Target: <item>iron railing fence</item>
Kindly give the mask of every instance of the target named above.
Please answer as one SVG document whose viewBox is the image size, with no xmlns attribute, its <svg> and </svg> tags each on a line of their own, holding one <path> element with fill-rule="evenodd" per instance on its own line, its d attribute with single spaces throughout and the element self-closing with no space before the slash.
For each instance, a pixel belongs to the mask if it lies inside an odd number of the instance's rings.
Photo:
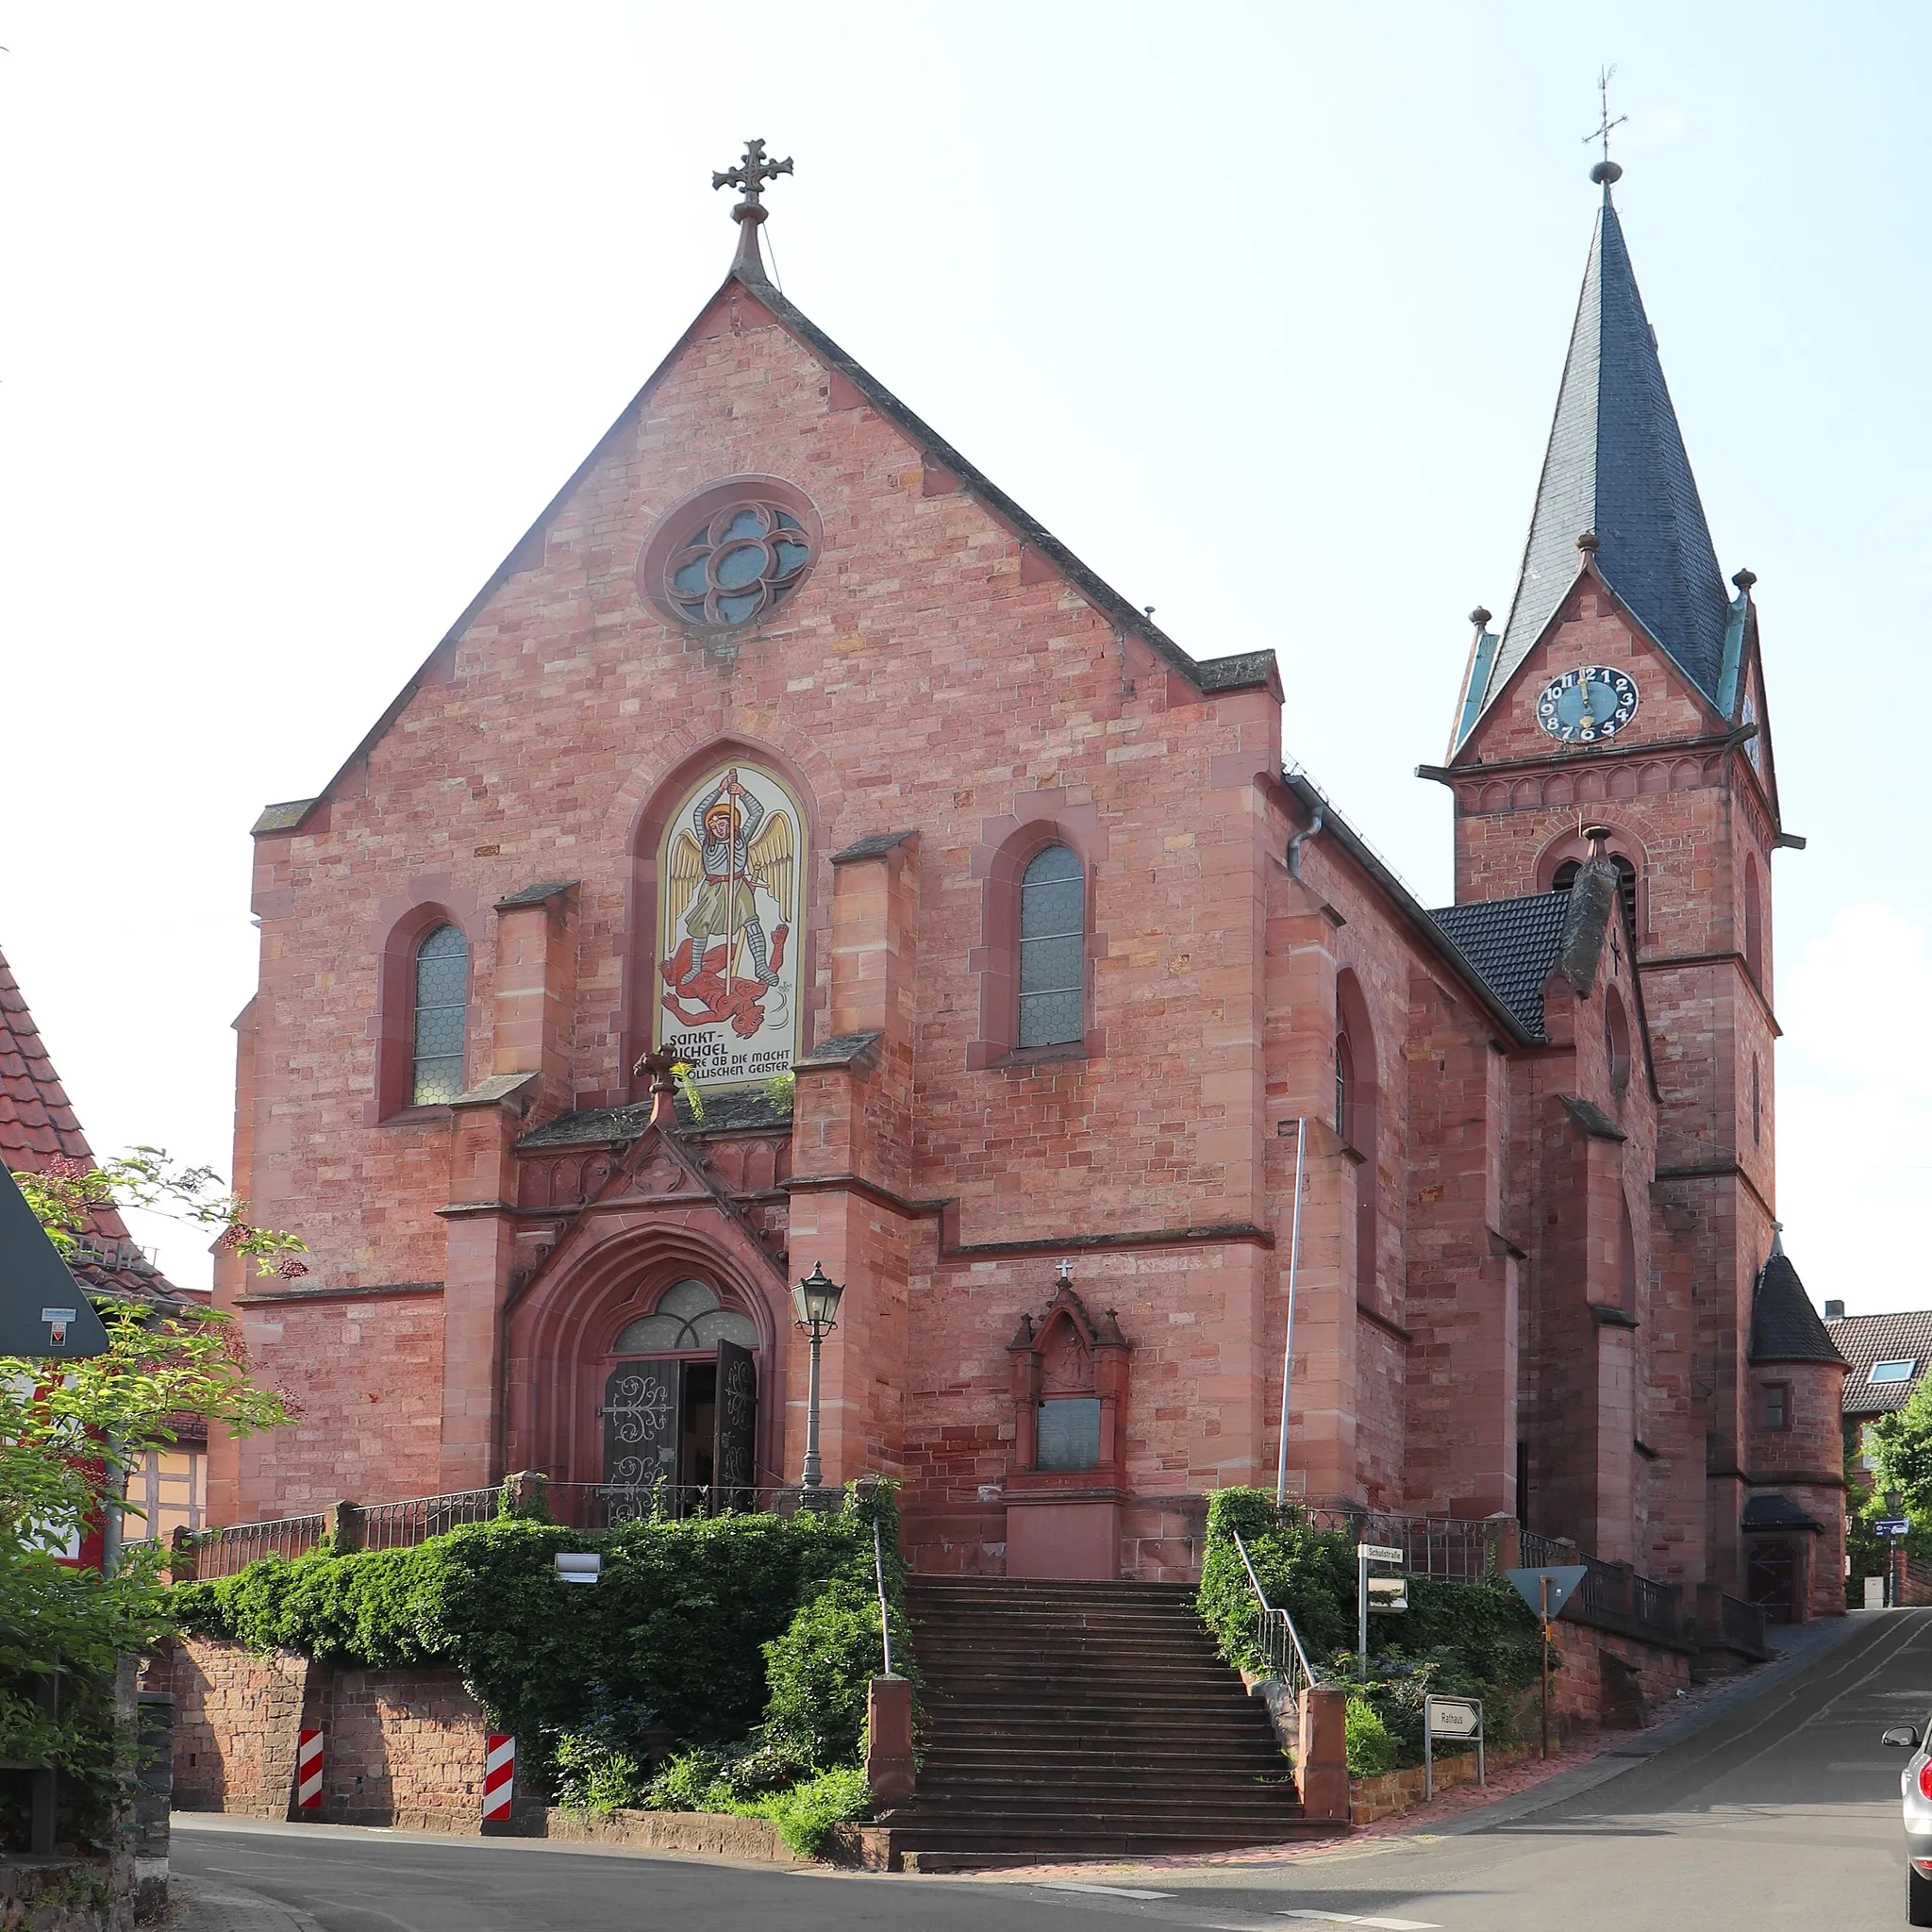
<svg viewBox="0 0 1932 1932">
<path fill-rule="evenodd" d="M 1767 1649 L 1767 1619 L 1763 1607 L 1724 1593 L 1720 1601 L 1722 1633 L 1727 1639 L 1761 1652 Z"/>
<path fill-rule="evenodd" d="M 440 1495 L 363 1507 L 359 1511 L 359 1548 L 366 1551 L 383 1551 L 413 1547 L 430 1538 L 458 1526 L 494 1520 L 502 1511 L 503 1492 L 499 1485 Z"/>
<path fill-rule="evenodd" d="M 543 1486 L 543 1499 L 553 1522 L 582 1530 L 607 1529 L 640 1521 L 753 1513 L 771 1510 L 784 1491 L 776 1488 L 724 1488 L 708 1485 L 575 1483 L 551 1481 Z"/>
<path fill-rule="evenodd" d="M 1540 1569 L 1563 1566 L 1580 1560 L 1576 1546 L 1545 1535 L 1523 1529 L 1518 1532 L 1522 1566 Z"/>
<path fill-rule="evenodd" d="M 1633 1572 L 1630 1578 L 1631 1614 L 1638 1623 L 1671 1640 L 1678 1636 L 1681 1621 L 1681 1589 L 1678 1585 L 1658 1582 Z"/>
<path fill-rule="evenodd" d="M 315 1514 L 206 1530 L 184 1540 L 176 1547 L 191 1552 L 193 1576 L 201 1580 L 234 1574 L 252 1561 L 274 1555 L 292 1559 L 314 1550 L 322 1542 L 325 1527 L 325 1518 Z"/>
<path fill-rule="evenodd" d="M 1283 1512 L 1318 1529 L 1345 1531 L 1357 1541 L 1401 1548 L 1407 1573 L 1441 1580 L 1477 1582 L 1492 1574 L 1493 1531 L 1491 1525 L 1479 1520 L 1413 1516 L 1340 1504 L 1289 1505 Z"/>
</svg>

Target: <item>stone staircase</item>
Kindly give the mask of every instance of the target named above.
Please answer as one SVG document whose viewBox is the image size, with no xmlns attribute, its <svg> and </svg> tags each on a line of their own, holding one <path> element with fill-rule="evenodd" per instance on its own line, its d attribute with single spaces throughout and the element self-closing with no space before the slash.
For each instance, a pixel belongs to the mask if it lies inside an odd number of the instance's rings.
<svg viewBox="0 0 1932 1932">
<path fill-rule="evenodd" d="M 914 1576 L 908 1591 L 922 1683 L 922 1762 L 914 1803 L 888 1815 L 893 1858 L 910 1853 L 925 1872 L 1220 1851 L 1331 1833 L 1336 1827 L 1307 1824 L 1266 1710 L 1222 1660 L 1185 1585 Z"/>
</svg>

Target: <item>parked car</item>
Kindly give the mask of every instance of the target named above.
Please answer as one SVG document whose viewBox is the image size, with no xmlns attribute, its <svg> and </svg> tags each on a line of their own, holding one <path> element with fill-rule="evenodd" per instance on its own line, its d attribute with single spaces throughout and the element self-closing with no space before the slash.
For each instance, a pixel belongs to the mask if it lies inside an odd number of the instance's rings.
<svg viewBox="0 0 1932 1932">
<path fill-rule="evenodd" d="M 1925 1732 L 1912 1724 L 1900 1724 L 1885 1730 L 1881 1740 L 1886 1746 L 1907 1750 L 1913 1754 L 1901 1776 L 1902 1810 L 1907 1857 L 1907 1924 L 1915 1926 L 1932 1926 L 1932 1751 L 1927 1750 L 1926 1732 L 1932 1732 L 1932 1718 L 1928 1718 Z"/>
</svg>

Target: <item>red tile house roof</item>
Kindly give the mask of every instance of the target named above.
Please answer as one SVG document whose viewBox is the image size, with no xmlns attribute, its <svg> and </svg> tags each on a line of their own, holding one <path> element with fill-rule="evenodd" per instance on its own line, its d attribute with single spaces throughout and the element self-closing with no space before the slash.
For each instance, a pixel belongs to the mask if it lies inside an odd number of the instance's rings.
<svg viewBox="0 0 1932 1932">
<path fill-rule="evenodd" d="M 1844 1386 L 1843 1413 L 1847 1418 L 1872 1417 L 1903 1407 L 1932 1365 L 1932 1309 L 1835 1319 L 1823 1324 L 1828 1336 L 1850 1366 Z M 1900 1378 L 1873 1382 L 1872 1372 L 1877 1364 L 1909 1362 L 1912 1368 Z"/>
<path fill-rule="evenodd" d="M 94 1158 L 3 952 L 0 952 L 0 1161 L 8 1171 L 43 1173 L 57 1158 L 92 1163 Z M 154 1302 L 175 1301 L 180 1294 L 142 1255 L 117 1210 L 98 1210 L 72 1270 L 77 1280 L 94 1295 Z"/>
</svg>

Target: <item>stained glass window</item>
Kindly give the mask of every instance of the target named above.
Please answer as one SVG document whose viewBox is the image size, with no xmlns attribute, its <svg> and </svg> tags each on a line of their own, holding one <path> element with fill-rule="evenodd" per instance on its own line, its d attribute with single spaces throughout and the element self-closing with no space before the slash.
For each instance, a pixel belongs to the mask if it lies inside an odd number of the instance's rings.
<svg viewBox="0 0 1932 1932">
<path fill-rule="evenodd" d="M 1083 868 L 1074 852 L 1056 844 L 1041 851 L 1028 864 L 1021 881 L 1018 1046 L 1026 1047 L 1080 1041 L 1085 1032 L 1084 993 L 1085 887 Z"/>
<path fill-rule="evenodd" d="M 722 1340 L 754 1349 L 759 1341 L 756 1325 L 747 1315 L 721 1307 L 715 1291 L 701 1281 L 685 1278 L 665 1291 L 653 1314 L 629 1323 L 619 1335 L 612 1351 L 619 1355 L 661 1354 L 712 1349 Z"/>
<path fill-rule="evenodd" d="M 414 1105 L 439 1104 L 452 1100 L 463 1091 L 465 1036 L 468 997 L 468 944 L 460 929 L 448 924 L 431 932 L 417 948 L 416 964 L 411 1098 Z"/>
<path fill-rule="evenodd" d="M 798 588 L 812 559 L 811 539 L 799 519 L 774 502 L 754 502 L 730 505 L 691 528 L 664 563 L 664 597 L 689 622 L 708 627 L 730 628 L 770 614 Z"/>
</svg>

